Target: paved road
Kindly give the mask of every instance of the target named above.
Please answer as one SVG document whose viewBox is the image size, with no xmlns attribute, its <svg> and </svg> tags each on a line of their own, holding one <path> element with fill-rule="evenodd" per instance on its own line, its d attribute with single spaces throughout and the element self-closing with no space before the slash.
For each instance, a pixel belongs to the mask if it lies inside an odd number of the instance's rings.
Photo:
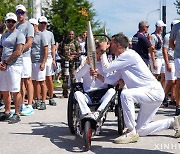
<svg viewBox="0 0 180 154">
<path fill-rule="evenodd" d="M 55 98 L 57 102 L 57 106 L 55 107 L 47 105 L 47 110 L 43 111 L 35 110 L 35 114 L 25 117 L 21 117 L 21 122 L 16 124 L 11 125 L 6 122 L 0 122 L 0 154 L 54 154 L 77 153 L 83 153 L 83 140 L 78 136 L 74 136 L 70 134 L 67 124 L 66 109 L 67 111 L 67 99 L 63 99 Z M 113 112 L 109 112 L 107 118 L 106 122 L 105 122 L 100 136 L 94 136 L 92 140 L 92 146 L 91 150 L 85 153 L 108 154 L 127 154 L 147 154 L 180 153 L 180 139 L 173 138 L 174 130 L 167 130 L 157 133 L 156 135 L 145 137 L 140 138 L 139 142 L 126 145 L 118 145 L 111 142 L 118 136 L 117 131 L 117 124 L 116 119 Z M 155 120 L 161 119 L 173 116 L 174 109 L 165 109 L 161 108 L 158 112 Z M 55 92 L 59 95 L 57 91 Z"/>
</svg>

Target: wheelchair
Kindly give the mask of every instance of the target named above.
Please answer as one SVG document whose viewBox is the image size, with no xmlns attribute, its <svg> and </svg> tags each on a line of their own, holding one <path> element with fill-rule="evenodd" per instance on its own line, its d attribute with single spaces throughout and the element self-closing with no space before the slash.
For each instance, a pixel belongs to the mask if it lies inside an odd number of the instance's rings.
<svg viewBox="0 0 180 154">
<path fill-rule="evenodd" d="M 83 92 L 83 88 L 82 83 L 72 83 L 71 86 L 71 88 L 68 100 L 67 115 L 68 124 L 70 132 L 74 135 L 78 135 L 82 137 L 84 141 L 84 143 L 85 151 L 86 151 L 90 150 L 91 146 L 91 140 L 93 136 L 99 134 L 100 131 L 102 126 L 106 119 L 107 113 L 110 108 L 115 112 L 115 116 L 117 116 L 118 130 L 119 135 L 123 135 L 124 123 L 122 110 L 121 103 L 117 100 L 120 100 L 116 98 L 119 97 L 121 92 L 120 90 L 115 90 L 117 91 L 116 93 L 100 115 L 98 119 L 96 120 L 89 118 L 85 118 L 81 119 L 81 112 L 78 103 L 75 99 L 74 97 L 74 93 L 77 91 L 79 91 Z M 93 104 L 88 105 L 93 113 L 99 106 L 100 104 L 96 102 L 91 103 Z"/>
</svg>

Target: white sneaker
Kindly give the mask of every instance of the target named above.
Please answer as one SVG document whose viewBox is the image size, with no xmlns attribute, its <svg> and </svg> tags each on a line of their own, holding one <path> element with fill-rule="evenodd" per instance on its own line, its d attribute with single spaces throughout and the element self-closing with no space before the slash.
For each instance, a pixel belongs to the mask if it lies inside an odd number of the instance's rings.
<svg viewBox="0 0 180 154">
<path fill-rule="evenodd" d="M 114 140 L 114 143 L 119 144 L 125 144 L 137 142 L 139 139 L 139 135 L 131 132 L 130 132 L 128 133 L 127 133 L 119 137 Z"/>
<path fill-rule="evenodd" d="M 81 116 L 83 117 L 80 119 L 87 118 L 94 119 L 95 121 L 95 118 L 93 114 L 94 113 L 89 113 Z"/>
<path fill-rule="evenodd" d="M 95 118 L 96 121 L 99 117 L 100 112 L 98 111 L 94 112 L 93 114 Z"/>
<path fill-rule="evenodd" d="M 176 138 L 180 138 L 180 115 L 176 117 L 175 118 L 174 127 L 175 133 L 174 137 Z"/>
</svg>

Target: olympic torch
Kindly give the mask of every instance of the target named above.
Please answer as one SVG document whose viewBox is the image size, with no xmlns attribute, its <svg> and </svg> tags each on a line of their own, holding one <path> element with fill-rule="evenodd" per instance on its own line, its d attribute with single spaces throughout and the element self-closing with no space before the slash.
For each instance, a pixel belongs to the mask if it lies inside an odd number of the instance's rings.
<svg viewBox="0 0 180 154">
<path fill-rule="evenodd" d="M 87 40 L 87 56 L 88 56 L 91 68 L 95 70 L 96 68 L 97 59 L 96 58 L 96 50 L 94 38 L 91 27 L 91 25 L 90 21 L 88 21 L 88 25 Z"/>
</svg>

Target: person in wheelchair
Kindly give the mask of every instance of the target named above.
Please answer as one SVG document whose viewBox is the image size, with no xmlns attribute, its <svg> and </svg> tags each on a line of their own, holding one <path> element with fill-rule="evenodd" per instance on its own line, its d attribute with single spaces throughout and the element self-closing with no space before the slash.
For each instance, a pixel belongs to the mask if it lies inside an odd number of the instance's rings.
<svg viewBox="0 0 180 154">
<path fill-rule="evenodd" d="M 89 63 L 88 58 L 84 60 L 80 66 L 77 70 L 75 74 L 75 78 L 78 80 L 82 78 L 83 80 L 83 88 L 84 92 L 78 91 L 77 90 L 74 94 L 74 97 L 78 103 L 82 114 L 82 117 L 80 118 L 91 118 L 95 120 L 99 119 L 100 113 L 102 113 L 115 94 L 115 89 L 113 88 L 109 88 L 109 85 L 103 82 L 104 78 L 104 77 L 108 74 L 103 72 L 102 67 L 101 61 L 100 59 L 101 55 L 101 51 L 99 47 L 96 48 L 97 56 L 97 65 L 96 63 L 97 68 L 98 69 L 94 70 L 90 67 Z M 99 103 L 100 105 L 95 112 L 92 113 L 90 107 L 87 105 L 93 103 Z"/>
</svg>

